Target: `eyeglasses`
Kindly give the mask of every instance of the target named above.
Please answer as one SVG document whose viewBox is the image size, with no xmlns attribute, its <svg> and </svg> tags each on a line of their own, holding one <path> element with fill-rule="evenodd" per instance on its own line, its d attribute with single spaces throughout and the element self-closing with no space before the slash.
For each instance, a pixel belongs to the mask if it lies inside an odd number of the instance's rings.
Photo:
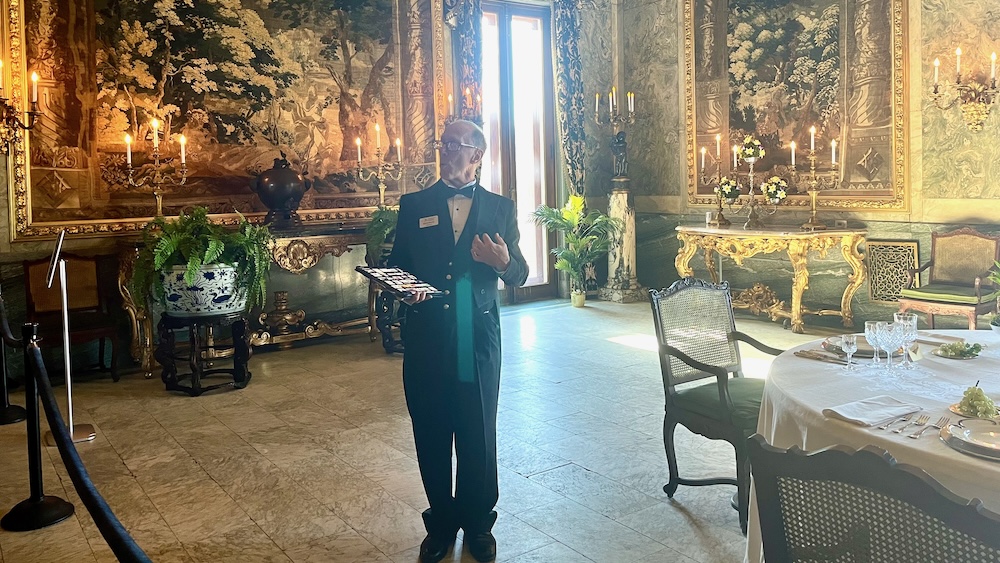
<svg viewBox="0 0 1000 563">
<path fill-rule="evenodd" d="M 441 150 L 447 152 L 456 152 L 460 150 L 464 147 L 470 147 L 468 148 L 478 149 L 479 147 L 469 144 L 452 141 L 449 142 L 435 141 L 433 147 L 437 150 Z"/>
</svg>

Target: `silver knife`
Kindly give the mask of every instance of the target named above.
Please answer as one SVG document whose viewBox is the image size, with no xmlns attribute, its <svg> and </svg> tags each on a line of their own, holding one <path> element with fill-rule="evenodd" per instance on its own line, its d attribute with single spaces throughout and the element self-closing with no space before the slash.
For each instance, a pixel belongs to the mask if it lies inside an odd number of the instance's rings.
<svg viewBox="0 0 1000 563">
<path fill-rule="evenodd" d="M 847 361 L 837 358 L 804 350 L 795 351 L 794 355 L 798 357 L 842 365 L 846 365 Z"/>
</svg>

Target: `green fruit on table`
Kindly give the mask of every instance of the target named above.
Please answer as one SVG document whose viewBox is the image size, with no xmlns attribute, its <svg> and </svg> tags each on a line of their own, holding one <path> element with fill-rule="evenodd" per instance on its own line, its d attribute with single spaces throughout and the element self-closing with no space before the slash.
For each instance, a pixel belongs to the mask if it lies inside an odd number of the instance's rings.
<svg viewBox="0 0 1000 563">
<path fill-rule="evenodd" d="M 956 343 L 942 344 L 938 349 L 938 354 L 949 357 L 972 358 L 977 357 L 982 350 L 982 346 L 978 343 L 970 345 L 964 342 L 954 342 Z"/>
<path fill-rule="evenodd" d="M 993 400 L 986 396 L 982 389 L 977 386 L 967 388 L 957 408 L 965 415 L 982 418 L 992 418 L 997 416 L 997 407 Z"/>
</svg>

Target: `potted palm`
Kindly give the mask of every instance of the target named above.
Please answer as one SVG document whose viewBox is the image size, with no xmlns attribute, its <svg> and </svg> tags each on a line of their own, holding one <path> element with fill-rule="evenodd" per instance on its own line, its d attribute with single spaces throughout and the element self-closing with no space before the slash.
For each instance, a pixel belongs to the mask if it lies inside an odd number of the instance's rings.
<svg viewBox="0 0 1000 563">
<path fill-rule="evenodd" d="M 543 205 L 538 207 L 533 214 L 535 223 L 555 232 L 563 234 L 565 244 L 551 250 L 557 259 L 555 266 L 557 270 L 566 272 L 569 276 L 571 284 L 571 301 L 574 306 L 580 307 L 584 305 L 586 295 L 585 291 L 586 267 L 607 253 L 612 240 L 622 229 L 622 222 L 597 210 L 586 210 L 583 196 L 571 195 L 564 208 L 556 209 Z"/>
<path fill-rule="evenodd" d="M 176 316 L 195 317 L 234 313 L 262 305 L 266 299 L 266 286 L 271 259 L 270 248 L 273 238 L 266 226 L 250 223 L 241 214 L 237 228 L 233 230 L 210 221 L 206 208 L 198 207 L 189 214 L 181 213 L 174 221 L 159 217 L 148 224 L 143 233 L 143 243 L 134 269 L 133 282 L 140 295 L 151 295 L 162 303 L 166 312 Z"/>
</svg>

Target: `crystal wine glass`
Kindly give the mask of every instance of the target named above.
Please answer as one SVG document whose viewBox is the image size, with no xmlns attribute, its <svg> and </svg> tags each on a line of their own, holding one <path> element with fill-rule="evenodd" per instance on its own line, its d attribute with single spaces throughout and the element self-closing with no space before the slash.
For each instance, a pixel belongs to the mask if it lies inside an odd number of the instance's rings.
<svg viewBox="0 0 1000 563">
<path fill-rule="evenodd" d="M 848 371 L 852 371 L 856 369 L 856 365 L 853 363 L 852 358 L 857 349 L 857 334 L 845 334 L 841 336 L 841 349 L 847 354 L 847 364 L 843 368 Z"/>
<path fill-rule="evenodd" d="M 917 332 L 917 316 L 913 313 L 894 313 L 894 320 L 904 326 L 903 337 L 903 360 L 900 366 L 905 369 L 914 369 L 914 364 L 911 360 L 909 352 L 918 335 Z"/>
<path fill-rule="evenodd" d="M 865 324 L 864 335 L 866 340 L 873 349 L 873 364 L 878 365 L 880 361 L 878 337 L 876 330 L 877 321 L 866 321 Z"/>
<path fill-rule="evenodd" d="M 887 360 L 886 371 L 892 370 L 892 352 L 895 348 L 891 345 L 893 336 L 890 330 L 890 323 L 883 321 L 878 321 L 875 325 L 875 335 L 878 349 L 885 351 Z"/>
</svg>

